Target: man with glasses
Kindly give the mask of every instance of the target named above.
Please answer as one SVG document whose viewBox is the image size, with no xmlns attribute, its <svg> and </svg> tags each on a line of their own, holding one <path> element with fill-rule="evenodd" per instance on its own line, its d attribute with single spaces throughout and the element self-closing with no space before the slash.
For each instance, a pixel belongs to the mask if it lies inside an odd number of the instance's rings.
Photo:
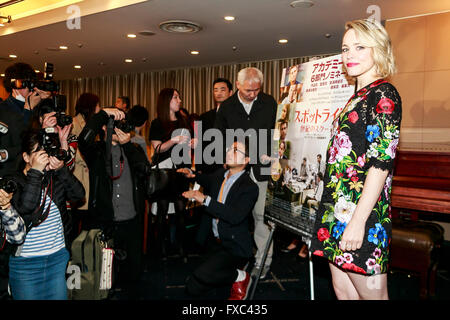
<svg viewBox="0 0 450 320">
<path fill-rule="evenodd" d="M 202 216 L 197 241 L 201 244 L 208 243 L 208 253 L 204 262 L 198 267 L 188 279 L 186 289 L 189 294 L 197 296 L 207 294 L 210 290 L 226 285 L 232 285 L 229 300 L 245 300 L 251 284 L 251 276 L 243 269 L 253 254 L 253 245 L 249 227 L 249 218 L 258 196 L 258 188 L 245 169 L 250 161 L 248 148 L 248 144 L 237 141 L 226 151 L 226 168 L 222 168 L 211 174 L 196 174 L 186 168 L 177 170 L 189 178 L 194 178 L 204 189 L 204 194 L 198 190 L 184 192 L 183 197 L 190 199 L 194 199 L 205 206 L 205 212 Z"/>
<path fill-rule="evenodd" d="M 251 150 L 251 154 L 257 154 L 257 159 L 253 159 L 250 172 L 250 175 L 254 182 L 258 185 L 259 191 L 258 199 L 253 209 L 254 227 L 254 238 L 257 248 L 252 276 L 256 277 L 257 274 L 261 273 L 260 279 L 264 279 L 272 263 L 273 244 L 270 245 L 266 261 L 261 267 L 263 256 L 267 241 L 269 240 L 270 230 L 268 226 L 264 221 L 265 200 L 270 172 L 270 161 L 263 162 L 271 152 L 272 132 L 274 128 L 276 120 L 277 103 L 271 95 L 266 94 L 261 91 L 263 82 L 263 74 L 259 69 L 250 67 L 240 70 L 237 77 L 236 85 L 238 90 L 229 98 L 223 102 L 216 116 L 215 127 L 222 132 L 224 138 L 228 128 L 236 131 L 241 129 L 245 132 L 253 131 L 257 135 L 249 138 L 255 141 L 251 146 L 257 150 Z"/>
</svg>

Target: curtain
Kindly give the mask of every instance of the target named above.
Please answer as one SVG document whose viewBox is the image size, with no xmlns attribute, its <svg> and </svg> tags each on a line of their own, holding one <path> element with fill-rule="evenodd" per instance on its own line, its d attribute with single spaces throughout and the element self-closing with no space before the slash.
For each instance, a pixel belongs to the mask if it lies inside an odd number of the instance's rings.
<svg viewBox="0 0 450 320">
<path fill-rule="evenodd" d="M 279 98 L 281 73 L 284 68 L 309 61 L 313 56 L 254 62 L 245 62 L 233 64 L 195 67 L 173 70 L 152 71 L 125 75 L 111 75 L 94 78 L 83 78 L 60 81 L 60 92 L 67 96 L 68 114 L 73 115 L 77 98 L 83 93 L 88 92 L 98 95 L 100 99 L 100 105 L 104 107 L 113 106 L 118 96 L 129 96 L 131 105 L 140 104 L 148 109 L 151 121 L 156 117 L 156 101 L 160 90 L 166 87 L 176 88 L 180 93 L 182 101 L 182 106 L 192 113 L 200 114 L 212 108 L 213 104 L 212 86 L 214 80 L 219 77 L 229 79 L 232 83 L 235 91 L 235 83 L 239 70 L 246 67 L 256 67 L 262 71 L 264 76 L 263 91 L 273 96 L 277 101 Z M 332 54 L 328 54 L 314 57 L 323 58 Z"/>
</svg>

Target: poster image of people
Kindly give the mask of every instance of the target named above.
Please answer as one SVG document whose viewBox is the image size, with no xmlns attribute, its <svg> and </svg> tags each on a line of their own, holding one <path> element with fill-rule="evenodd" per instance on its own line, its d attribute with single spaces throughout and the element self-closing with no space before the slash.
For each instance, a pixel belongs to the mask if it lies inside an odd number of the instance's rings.
<svg viewBox="0 0 450 320">
<path fill-rule="evenodd" d="M 326 150 L 330 139 L 334 121 L 353 93 L 354 87 L 348 83 L 342 69 L 341 55 L 336 55 L 312 61 L 284 69 L 280 89 L 283 92 L 292 85 L 302 85 L 302 98 L 292 102 L 281 98 L 278 105 L 273 144 L 274 148 L 271 159 L 271 175 L 266 200 L 266 217 L 280 223 L 292 231 L 306 237 L 310 237 L 316 213 L 323 189 L 323 178 L 325 171 Z"/>
<path fill-rule="evenodd" d="M 302 91 L 305 77 L 304 79 L 305 72 L 302 64 L 298 64 L 284 69 L 282 76 L 280 88 L 280 96 L 279 103 L 284 104 L 291 103 L 300 102 L 302 98 Z"/>
</svg>

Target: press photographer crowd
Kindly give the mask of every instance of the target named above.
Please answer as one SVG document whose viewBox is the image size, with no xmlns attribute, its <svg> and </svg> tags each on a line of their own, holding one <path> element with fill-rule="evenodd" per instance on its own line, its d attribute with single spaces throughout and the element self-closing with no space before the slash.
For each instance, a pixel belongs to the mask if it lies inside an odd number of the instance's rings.
<svg viewBox="0 0 450 320">
<path fill-rule="evenodd" d="M 125 293 L 127 298 L 137 298 L 136 292 L 143 269 L 143 236 L 150 222 L 144 219 L 146 213 L 154 212 L 154 244 L 151 253 L 164 261 L 173 250 L 186 260 L 185 219 L 193 207 L 200 218 L 195 241 L 205 259 L 186 281 L 186 292 L 193 296 L 203 296 L 216 287 L 231 285 L 230 300 L 246 299 L 252 276 L 245 270 L 257 250 L 253 274 L 264 278 L 270 265 L 270 256 L 265 266 L 259 265 L 268 231 L 263 222 L 264 201 L 267 178 L 260 173 L 262 161 L 254 161 L 250 168 L 249 138 L 235 136 L 227 148 L 216 152 L 214 162 L 210 164 L 201 161 L 195 166 L 194 149 L 200 147 L 202 152 L 207 145 L 199 145 L 198 128 L 200 123 L 203 131 L 216 127 L 223 134 L 245 116 L 230 113 L 230 108 L 241 102 L 262 110 L 241 128 L 273 129 L 277 104 L 272 97 L 260 92 L 263 76 L 259 69 L 249 68 L 240 71 L 238 87 L 243 96 L 233 95 L 233 86 L 228 79 L 218 78 L 213 82 L 215 108 L 201 115 L 191 114 L 181 106 L 180 92 L 172 88 L 161 89 L 157 101 L 157 117 L 151 121 L 147 138 L 143 136 L 145 126 L 150 119 L 146 108 L 139 105 L 131 106 L 129 97 L 118 97 L 114 107 L 102 107 L 98 95 L 83 92 L 77 99 L 74 118 L 67 114 L 67 98 L 59 93 L 59 86 L 53 78 L 53 65 L 47 62 L 43 79 L 38 79 L 33 67 L 25 63 L 16 63 L 6 68 L 3 84 L 10 96 L 0 103 L 0 195 L 2 236 L 1 259 L 1 299 L 28 300 L 104 299 L 111 297 L 117 289 Z M 69 269 L 78 271 L 71 286 Z M 270 145 L 270 135 L 264 137 L 264 144 Z"/>
</svg>

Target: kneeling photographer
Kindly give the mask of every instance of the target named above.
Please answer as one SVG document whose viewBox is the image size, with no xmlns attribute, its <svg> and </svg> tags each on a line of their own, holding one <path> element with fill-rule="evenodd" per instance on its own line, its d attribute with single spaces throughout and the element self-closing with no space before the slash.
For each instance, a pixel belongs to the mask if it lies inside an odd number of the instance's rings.
<svg viewBox="0 0 450 320">
<path fill-rule="evenodd" d="M 89 181 L 90 185 L 89 204 L 89 212 L 95 221 L 95 227 L 103 229 L 107 236 L 113 238 L 115 253 L 115 265 L 113 269 L 118 271 L 115 286 L 125 290 L 129 290 L 130 298 L 135 292 L 142 268 L 142 230 L 146 196 L 145 189 L 146 175 L 150 166 L 145 153 L 141 147 L 130 142 L 131 138 L 130 131 L 134 129 L 134 125 L 129 123 L 125 117 L 124 111 L 114 108 L 103 108 L 100 112 L 93 115 L 89 120 L 79 136 L 78 143 L 79 149 L 89 167 Z M 96 141 L 96 135 L 100 135 L 101 139 Z"/>
<path fill-rule="evenodd" d="M 43 300 L 54 299 L 63 300 L 67 299 L 67 291 L 65 273 L 69 257 L 69 246 L 68 241 L 72 226 L 70 216 L 67 211 L 66 201 L 78 201 L 84 197 L 84 189 L 82 185 L 67 168 L 57 154 L 50 154 L 54 149 L 50 148 L 46 142 L 48 138 L 47 133 L 44 129 L 29 129 L 22 140 L 22 161 L 20 169 L 14 176 L 14 180 L 17 184 L 17 189 L 12 199 L 12 204 L 24 220 L 27 232 L 24 243 L 18 247 L 10 257 L 9 266 L 9 283 L 14 300 Z"/>
</svg>

